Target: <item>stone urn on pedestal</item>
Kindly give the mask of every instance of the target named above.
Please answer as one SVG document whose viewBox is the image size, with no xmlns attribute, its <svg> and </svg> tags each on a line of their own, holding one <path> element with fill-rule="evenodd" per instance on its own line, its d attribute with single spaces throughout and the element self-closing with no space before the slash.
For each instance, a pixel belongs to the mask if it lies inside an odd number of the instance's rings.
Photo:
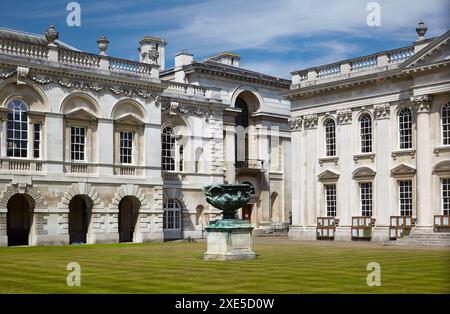
<svg viewBox="0 0 450 314">
<path fill-rule="evenodd" d="M 210 185 L 203 188 L 203 191 L 206 197 L 207 202 L 216 208 L 222 210 L 224 219 L 211 221 L 205 228 L 207 235 L 207 250 L 204 255 L 205 260 L 228 260 L 251 259 L 256 258 L 252 248 L 252 231 L 254 227 L 247 220 L 236 219 L 236 211 L 248 202 L 251 196 L 254 192 L 254 187 L 246 184 L 223 184 L 221 185 Z"/>
</svg>

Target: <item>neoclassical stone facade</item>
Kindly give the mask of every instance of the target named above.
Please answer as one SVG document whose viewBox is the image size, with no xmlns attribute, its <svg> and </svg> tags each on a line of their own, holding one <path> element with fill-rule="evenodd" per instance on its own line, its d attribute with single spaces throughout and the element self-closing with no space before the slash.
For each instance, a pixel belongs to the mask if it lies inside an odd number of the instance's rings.
<svg viewBox="0 0 450 314">
<path fill-rule="evenodd" d="M 285 96 L 291 101 L 292 179 L 292 198 L 293 220 L 289 235 L 293 238 L 314 239 L 322 237 L 322 219 L 332 217 L 333 229 L 331 237 L 325 230 L 325 236 L 346 241 L 355 238 L 355 221 L 366 221 L 372 232 L 367 234 L 369 239 L 385 241 L 397 237 L 396 220 L 398 216 L 407 217 L 407 224 L 412 224 L 411 234 L 421 232 L 432 233 L 439 215 L 448 217 L 450 213 L 450 196 L 449 192 L 450 140 L 449 126 L 450 116 L 449 31 L 439 37 L 425 40 L 422 36 L 410 46 L 304 70 L 293 72 L 291 89 Z"/>
<path fill-rule="evenodd" d="M 206 62 L 195 62 L 185 51 L 176 57 L 174 68 L 165 70 L 165 40 L 146 36 L 139 43 L 139 62 L 112 57 L 107 55 L 108 41 L 103 35 L 98 41 L 99 54 L 91 54 L 80 51 L 58 40 L 58 33 L 52 25 L 44 36 L 0 29 L 0 245 L 40 245 L 82 243 L 141 242 L 203 236 L 203 228 L 208 221 L 219 217 L 219 212 L 207 204 L 202 193 L 203 186 L 216 183 L 248 182 L 254 185 L 257 191 L 250 206 L 240 213 L 261 229 L 288 223 L 290 207 L 290 182 L 288 178 L 290 163 L 284 161 L 290 149 L 289 103 L 280 94 L 289 89 L 290 81 L 263 75 L 239 68 L 239 56 L 225 53 L 211 58 Z M 246 120 L 241 133 L 235 134 L 237 120 Z"/>
</svg>

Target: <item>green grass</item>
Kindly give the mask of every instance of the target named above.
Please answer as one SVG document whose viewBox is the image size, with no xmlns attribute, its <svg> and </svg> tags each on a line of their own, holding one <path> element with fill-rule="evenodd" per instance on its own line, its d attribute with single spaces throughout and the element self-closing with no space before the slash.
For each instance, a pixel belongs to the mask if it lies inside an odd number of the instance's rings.
<svg viewBox="0 0 450 314">
<path fill-rule="evenodd" d="M 349 244 L 288 241 L 284 240 L 257 240 L 254 246 L 257 256 L 256 260 L 224 262 L 202 260 L 205 243 L 166 243 L 33 247 L 0 248 L 0 293 L 450 293 L 450 250 L 435 249 L 431 250 L 384 247 L 373 244 Z M 81 264 L 81 287 L 67 287 L 66 282 L 66 265 L 73 261 Z M 381 287 L 368 287 L 366 281 L 368 262 L 378 262 L 381 266 Z"/>
</svg>

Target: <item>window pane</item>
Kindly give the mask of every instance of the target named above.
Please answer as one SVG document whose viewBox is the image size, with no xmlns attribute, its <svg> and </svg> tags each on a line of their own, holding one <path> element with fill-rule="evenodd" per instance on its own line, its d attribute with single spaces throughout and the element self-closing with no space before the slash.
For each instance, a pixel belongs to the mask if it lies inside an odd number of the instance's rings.
<svg viewBox="0 0 450 314">
<path fill-rule="evenodd" d="M 336 141 L 335 124 L 334 120 L 330 119 L 328 119 L 325 124 L 325 134 L 326 156 L 336 156 Z"/>
<path fill-rule="evenodd" d="M 410 180 L 406 180 L 404 181 L 399 181 L 399 195 L 400 215 L 403 216 L 412 216 L 413 212 L 413 206 L 412 185 L 412 181 Z"/>
<path fill-rule="evenodd" d="M 371 115 L 366 114 L 361 117 L 360 121 L 360 125 L 361 147 L 361 152 L 364 153 L 368 153 L 372 152 L 372 120 L 370 116 Z"/>
<path fill-rule="evenodd" d="M 399 143 L 400 149 L 411 149 L 412 147 L 412 114 L 410 109 L 409 108 L 405 108 L 400 111 L 399 116 Z"/>
<path fill-rule="evenodd" d="M 24 102 L 20 100 L 13 100 L 7 106 L 9 110 L 7 117 L 7 145 L 8 149 L 7 152 L 7 156 L 14 157 L 27 157 L 27 133 L 28 129 L 27 108 Z"/>
<path fill-rule="evenodd" d="M 85 159 L 85 128 L 75 127 L 71 127 L 71 156 L 72 160 L 77 161 L 84 161 Z"/>
<path fill-rule="evenodd" d="M 334 184 L 328 184 L 324 186 L 325 188 L 325 198 L 326 204 L 327 216 L 336 216 L 337 201 L 336 196 L 336 185 Z"/>
<path fill-rule="evenodd" d="M 442 180 L 442 194 L 443 214 L 445 215 L 450 215 L 450 179 L 448 178 Z"/>
<path fill-rule="evenodd" d="M 443 106 L 442 111 L 442 131 L 443 145 L 450 145 L 450 103 L 448 103 Z"/>
<path fill-rule="evenodd" d="M 361 215 L 364 216 L 370 217 L 373 215 L 372 210 L 372 182 L 363 182 L 365 183 L 360 183 L 360 191 L 361 211 Z"/>
</svg>

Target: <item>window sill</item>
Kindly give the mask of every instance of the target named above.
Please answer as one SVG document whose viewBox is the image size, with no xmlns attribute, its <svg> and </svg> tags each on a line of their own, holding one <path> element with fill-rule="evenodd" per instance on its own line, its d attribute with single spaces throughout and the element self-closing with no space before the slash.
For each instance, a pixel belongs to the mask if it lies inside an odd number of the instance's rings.
<svg viewBox="0 0 450 314">
<path fill-rule="evenodd" d="M 397 157 L 405 157 L 410 156 L 411 159 L 413 159 L 415 158 L 416 150 L 414 149 L 404 149 L 406 150 L 402 150 L 394 151 L 390 154 L 395 161 Z"/>
<path fill-rule="evenodd" d="M 435 147 L 433 151 L 436 156 L 438 157 L 440 153 L 443 153 L 450 152 L 450 145 L 448 146 L 441 146 Z"/>
<path fill-rule="evenodd" d="M 332 156 L 328 157 L 325 157 L 319 158 L 319 163 L 321 166 L 325 163 L 335 163 L 333 164 L 338 165 L 338 160 L 340 159 L 336 156 Z"/>
<path fill-rule="evenodd" d="M 353 155 L 353 159 L 355 163 L 358 163 L 359 160 L 371 160 L 371 162 L 374 162 L 375 157 L 375 153 L 360 153 L 362 154 L 357 154 Z"/>
</svg>

